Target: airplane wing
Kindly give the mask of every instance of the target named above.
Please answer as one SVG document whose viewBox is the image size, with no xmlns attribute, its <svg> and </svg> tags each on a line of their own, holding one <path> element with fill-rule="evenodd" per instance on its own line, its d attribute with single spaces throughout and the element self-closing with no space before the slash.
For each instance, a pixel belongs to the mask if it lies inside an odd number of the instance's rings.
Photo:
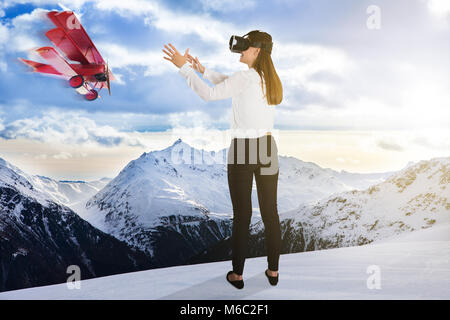
<svg viewBox="0 0 450 320">
<path fill-rule="evenodd" d="M 52 11 L 46 14 L 55 25 L 57 27 L 48 31 L 46 35 L 55 45 L 63 51 L 66 56 L 71 60 L 77 61 L 83 64 L 105 64 L 105 62 L 83 27 L 75 15 L 72 11 L 64 11 L 60 12 L 56 11 Z"/>
<path fill-rule="evenodd" d="M 43 58 L 50 63 L 53 68 L 58 72 L 68 78 L 77 75 L 77 74 L 63 56 L 62 56 L 52 47 L 41 47 L 35 51 Z"/>
<path fill-rule="evenodd" d="M 19 58 L 20 61 L 27 65 L 32 67 L 34 72 L 38 72 L 43 73 L 58 75 L 63 75 L 55 69 L 55 68 L 50 65 L 21 58 Z"/>
<path fill-rule="evenodd" d="M 73 76 L 78 75 L 64 57 L 59 54 L 53 47 L 41 47 L 35 51 L 43 58 L 50 63 L 52 68 L 60 74 L 69 80 Z M 88 93 L 88 88 L 83 86 L 76 89 L 80 94 L 84 94 Z M 87 83 L 84 84 L 87 85 Z"/>
</svg>

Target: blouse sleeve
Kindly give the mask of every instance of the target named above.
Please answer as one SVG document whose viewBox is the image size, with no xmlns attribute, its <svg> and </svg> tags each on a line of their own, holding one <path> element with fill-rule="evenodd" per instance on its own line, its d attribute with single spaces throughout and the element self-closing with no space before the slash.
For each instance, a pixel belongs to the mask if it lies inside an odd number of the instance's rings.
<svg viewBox="0 0 450 320">
<path fill-rule="evenodd" d="M 238 71 L 233 74 L 225 79 L 221 82 L 217 84 L 213 87 L 208 86 L 195 72 L 186 62 L 177 72 L 187 79 L 187 83 L 204 101 L 219 100 L 230 98 L 238 94 L 245 89 L 248 81 L 245 71 Z"/>
<path fill-rule="evenodd" d="M 204 78 L 208 80 L 214 84 L 217 84 L 228 78 L 228 76 L 224 74 L 222 74 L 211 69 L 205 68 L 204 72 L 203 73 L 203 78 Z"/>
</svg>

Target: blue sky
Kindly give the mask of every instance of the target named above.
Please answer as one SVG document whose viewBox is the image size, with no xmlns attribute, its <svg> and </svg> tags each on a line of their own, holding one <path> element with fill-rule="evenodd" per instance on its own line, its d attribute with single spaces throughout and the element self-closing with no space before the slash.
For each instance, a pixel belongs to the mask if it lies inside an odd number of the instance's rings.
<svg viewBox="0 0 450 320">
<path fill-rule="evenodd" d="M 162 46 L 170 42 L 182 53 L 187 47 L 207 67 L 229 74 L 248 67 L 239 62 L 239 55 L 229 52 L 228 41 L 232 34 L 242 35 L 257 28 L 270 33 L 274 39 L 273 62 L 283 83 L 284 100 L 277 108 L 275 127 L 281 134 L 290 130 L 330 133 L 329 143 L 339 148 L 333 138 L 334 132 L 369 131 L 378 133 L 371 143 L 373 152 L 398 152 L 384 156 L 401 159 L 397 162 L 385 160 L 380 168 L 373 165 L 362 166 L 364 157 L 358 156 L 359 144 L 340 156 L 325 161 L 322 153 L 308 153 L 294 142 L 285 143 L 284 153 L 332 167 L 359 170 L 380 170 L 397 168 L 408 159 L 416 160 L 421 156 L 438 156 L 450 151 L 449 143 L 441 142 L 442 131 L 450 128 L 449 60 L 450 54 L 450 6 L 446 0 L 385 0 L 381 1 L 347 0 L 336 1 L 326 0 L 304 1 L 281 0 L 261 1 L 214 0 L 182 1 L 105 0 L 99 1 L 8 0 L 0 2 L 0 156 L 38 173 L 49 159 L 64 161 L 79 157 L 88 162 L 91 147 L 115 149 L 121 155 L 126 147 L 135 151 L 119 164 L 126 163 L 133 156 L 169 143 L 175 138 L 172 129 L 201 128 L 205 130 L 228 130 L 231 99 L 204 103 L 187 85 L 175 66 L 163 58 Z M 103 90 L 103 97 L 93 102 L 85 102 L 61 80 L 31 73 L 17 61 L 17 57 L 34 58 L 30 49 L 51 44 L 43 35 L 53 25 L 41 16 L 48 10 L 61 10 L 65 7 L 76 12 L 85 28 L 119 80 L 112 83 L 112 97 Z M 380 9 L 380 29 L 369 29 L 366 24 L 370 15 L 366 8 L 374 4 Z M 86 166 L 68 176 L 79 178 L 95 175 L 83 174 Z M 151 133 L 166 133 L 166 140 L 151 139 Z M 47 150 L 59 144 L 72 150 Z M 56 176 L 63 177 L 67 166 L 60 162 L 61 170 Z M 387 133 L 398 130 L 404 132 L 405 138 Z M 220 147 L 202 140 L 202 146 Z M 49 167 L 45 167 L 49 176 L 53 174 Z M 418 147 L 428 148 L 426 153 Z"/>
</svg>

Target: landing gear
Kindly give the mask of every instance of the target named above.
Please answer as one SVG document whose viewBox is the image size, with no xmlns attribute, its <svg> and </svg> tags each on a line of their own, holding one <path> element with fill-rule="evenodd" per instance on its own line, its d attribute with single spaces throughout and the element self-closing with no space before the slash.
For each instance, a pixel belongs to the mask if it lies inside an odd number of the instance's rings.
<svg viewBox="0 0 450 320">
<path fill-rule="evenodd" d="M 85 97 L 88 101 L 92 101 L 95 100 L 98 96 L 98 92 L 94 89 L 90 89 L 88 93 L 86 95 L 85 93 Z"/>
<path fill-rule="evenodd" d="M 69 79 L 69 83 L 72 88 L 80 88 L 84 83 L 84 79 L 82 75 L 75 75 Z"/>
</svg>

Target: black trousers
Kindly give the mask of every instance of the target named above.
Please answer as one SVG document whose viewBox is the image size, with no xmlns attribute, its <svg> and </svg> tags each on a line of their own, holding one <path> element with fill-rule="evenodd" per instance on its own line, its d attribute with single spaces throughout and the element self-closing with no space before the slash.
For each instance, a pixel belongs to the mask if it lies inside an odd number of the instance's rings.
<svg viewBox="0 0 450 320">
<path fill-rule="evenodd" d="M 277 206 L 277 189 L 279 169 L 277 145 L 272 135 L 265 135 L 257 138 L 236 138 L 232 139 L 228 153 L 227 173 L 230 195 L 233 207 L 232 248 L 232 260 L 233 270 L 237 275 L 242 275 L 245 261 L 248 251 L 249 226 L 251 221 L 252 209 L 251 196 L 254 175 L 255 179 L 261 216 L 264 224 L 268 266 L 270 270 L 277 271 L 281 247 L 281 232 Z"/>
</svg>

